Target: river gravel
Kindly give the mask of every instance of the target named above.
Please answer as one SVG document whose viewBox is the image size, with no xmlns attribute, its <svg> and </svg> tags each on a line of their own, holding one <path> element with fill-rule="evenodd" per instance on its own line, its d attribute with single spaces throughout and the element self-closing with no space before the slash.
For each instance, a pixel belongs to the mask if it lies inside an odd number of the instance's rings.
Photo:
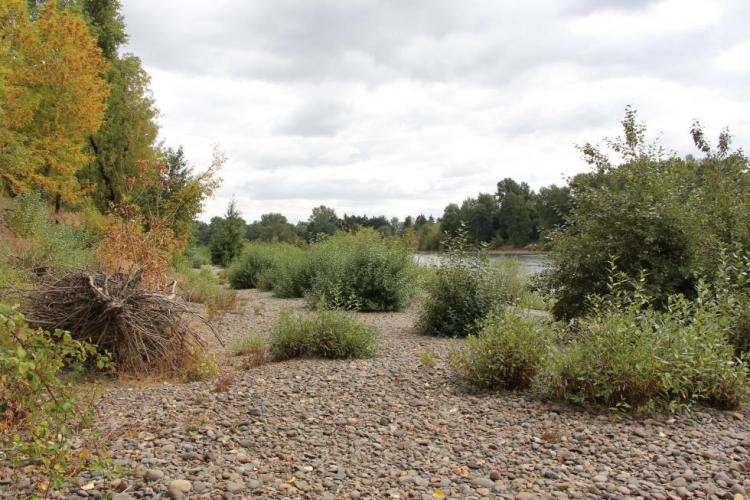
<svg viewBox="0 0 750 500">
<path fill-rule="evenodd" d="M 243 291 L 240 311 L 223 319 L 220 329 L 226 347 L 207 337 L 230 384 L 225 392 L 217 392 L 215 382 L 110 384 L 99 403 L 99 429 L 114 436 L 109 448 L 122 476 L 114 480 L 83 473 L 76 485 L 56 495 L 62 498 L 99 498 L 111 493 L 113 499 L 152 498 L 249 498 L 256 497 L 346 499 L 367 498 L 723 498 L 743 499 L 750 490 L 750 413 L 696 409 L 692 413 L 641 418 L 615 413 L 594 413 L 539 399 L 530 394 L 504 392 L 481 396 L 462 393 L 451 380 L 447 362 L 453 340 L 423 337 L 414 332 L 415 309 L 401 313 L 361 314 L 361 319 L 377 327 L 379 351 L 375 359 L 342 361 L 296 360 L 246 369 L 242 359 L 228 353 L 232 344 L 251 331 L 265 335 L 282 308 L 303 309 L 304 301 L 273 299 L 268 292 Z M 0 469 L 0 497 L 13 498 L 27 496 L 31 487 L 24 469 Z M 419 358 L 428 348 L 436 353 L 435 366 L 422 366 Z"/>
</svg>

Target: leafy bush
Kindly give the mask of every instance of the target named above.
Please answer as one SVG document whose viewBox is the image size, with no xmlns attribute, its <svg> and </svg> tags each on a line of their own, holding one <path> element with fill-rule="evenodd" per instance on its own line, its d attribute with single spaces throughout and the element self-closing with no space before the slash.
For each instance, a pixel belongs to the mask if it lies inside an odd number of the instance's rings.
<svg viewBox="0 0 750 500">
<path fill-rule="evenodd" d="M 432 367 L 436 364 L 437 358 L 435 351 L 427 347 L 420 356 L 420 364 L 428 367 Z"/>
<path fill-rule="evenodd" d="M 503 316 L 491 318 L 478 334 L 470 336 L 455 350 L 451 354 L 451 364 L 460 383 L 466 387 L 474 389 L 521 389 L 529 387 L 545 359 L 552 336 L 551 328 L 542 322 L 506 312 Z"/>
<path fill-rule="evenodd" d="M 277 361 L 300 357 L 345 358 L 361 358 L 373 356 L 375 348 L 375 329 L 358 321 L 351 313 L 333 310 L 304 315 L 294 315 L 285 309 L 272 329 L 269 346 L 270 357 Z"/>
<path fill-rule="evenodd" d="M 735 358 L 732 346 L 727 342 L 726 331 L 731 319 L 722 315 L 711 298 L 709 289 L 699 283 L 697 301 L 691 302 L 683 296 L 671 296 L 664 311 L 652 308 L 653 299 L 645 295 L 645 277 L 636 283 L 632 292 L 624 292 L 624 287 L 631 281 L 622 273 L 617 280 L 610 280 L 610 297 L 595 299 L 592 314 L 580 320 L 580 332 L 572 342 L 556 347 L 548 357 L 548 363 L 540 382 L 543 389 L 554 396 L 579 404 L 592 403 L 625 408 L 652 409 L 663 404 L 673 409 L 696 403 L 725 408 L 737 408 L 746 401 L 750 391 L 747 366 Z"/>
<path fill-rule="evenodd" d="M 397 311 L 405 307 L 414 295 L 417 274 L 413 253 L 405 242 L 398 238 L 388 237 L 384 238 L 372 229 L 364 229 L 354 234 L 340 234 L 316 244 L 310 249 L 311 281 L 311 288 L 308 298 L 312 306 L 320 308 L 334 308 L 364 311 Z"/>
<path fill-rule="evenodd" d="M 551 237 L 551 267 L 546 274 L 546 285 L 556 300 L 553 311 L 557 318 L 569 318 L 587 313 L 587 295 L 607 293 L 607 262 L 614 257 L 619 269 L 634 279 L 642 269 L 647 272 L 646 291 L 653 296 L 655 307 L 665 307 L 669 296 L 678 293 L 694 296 L 696 289 L 696 273 L 708 277 L 716 268 L 721 246 L 737 242 L 750 248 L 750 172 L 747 159 L 741 151 L 730 152 L 731 137 L 725 132 L 720 137 L 718 150 L 713 151 L 705 141 L 699 124 L 695 124 L 692 132 L 695 143 L 706 156 L 699 159 L 688 157 L 684 159 L 665 153 L 661 146 L 645 143 L 645 127 L 636 122 L 635 111 L 628 109 L 623 124 L 625 138 L 607 142 L 624 163 L 614 166 L 603 152 L 588 143 L 582 149 L 586 160 L 596 168 L 593 172 L 576 176 L 570 182 L 574 204 L 565 225 Z"/>
<path fill-rule="evenodd" d="M 68 332 L 57 330 L 50 333 L 28 327 L 22 315 L 8 306 L 0 303 L 0 417 L 0 445 L 13 461 L 34 461 L 41 465 L 43 472 L 51 477 L 53 487 L 60 487 L 66 475 L 87 466 L 86 458 L 71 453 L 71 430 L 87 426 L 91 421 L 95 391 L 77 390 L 71 384 L 72 379 L 83 372 L 87 364 L 104 370 L 111 366 L 107 357 L 98 355 L 93 345 L 73 340 Z M 97 459 L 96 452 L 89 460 Z"/>
<path fill-rule="evenodd" d="M 305 251 L 296 247 L 290 247 L 286 245 L 279 245 L 281 251 L 278 252 L 273 267 L 267 270 L 264 277 L 269 283 L 275 297 L 284 298 L 299 298 L 304 296 L 311 286 L 311 270 L 308 253 Z"/>
<path fill-rule="evenodd" d="M 485 319 L 490 315 L 500 313 L 504 303 L 512 301 L 513 297 L 509 294 L 506 285 L 512 281 L 508 268 L 496 267 L 489 260 L 485 252 L 471 249 L 465 236 L 462 232 L 456 237 L 445 241 L 447 253 L 426 284 L 426 295 L 418 322 L 418 328 L 425 334 L 441 336 L 462 337 L 476 333 L 481 330 Z"/>
<path fill-rule="evenodd" d="M 276 243 L 250 243 L 245 245 L 243 251 L 227 271 L 228 278 L 233 288 L 241 289 L 246 288 L 256 288 L 274 291 L 274 295 L 287 298 L 292 297 L 302 297 L 305 290 L 309 285 L 307 258 L 305 251 L 292 245 Z"/>
<path fill-rule="evenodd" d="M 709 286 L 711 291 L 710 298 L 722 317 L 728 319 L 727 335 L 729 342 L 735 347 L 735 352 L 738 357 L 750 351 L 750 250 L 743 250 L 739 244 L 722 249 L 719 256 L 717 272 Z"/>
<path fill-rule="evenodd" d="M 28 276 L 23 270 L 16 268 L 8 263 L 8 259 L 3 253 L 4 249 L 0 248 L 0 294 L 6 293 L 4 289 L 5 287 L 22 286 L 28 282 Z"/>
</svg>

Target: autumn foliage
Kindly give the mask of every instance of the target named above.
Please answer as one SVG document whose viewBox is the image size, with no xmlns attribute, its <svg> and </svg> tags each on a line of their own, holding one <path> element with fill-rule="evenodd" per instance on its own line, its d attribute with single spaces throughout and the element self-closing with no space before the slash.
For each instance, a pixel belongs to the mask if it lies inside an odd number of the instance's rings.
<svg viewBox="0 0 750 500">
<path fill-rule="evenodd" d="M 67 201 L 78 201 L 89 187 L 80 185 L 75 173 L 90 159 L 85 147 L 86 136 L 100 128 L 109 88 L 101 76 L 107 69 L 107 65 L 83 18 L 58 8 L 54 0 L 47 2 L 35 20 L 29 18 L 25 0 L 4 0 L 0 6 L 0 23 L 3 39 L 0 55 L 2 83 L 0 87 L 0 176 L 12 193 L 18 193 L 39 190 Z"/>
</svg>

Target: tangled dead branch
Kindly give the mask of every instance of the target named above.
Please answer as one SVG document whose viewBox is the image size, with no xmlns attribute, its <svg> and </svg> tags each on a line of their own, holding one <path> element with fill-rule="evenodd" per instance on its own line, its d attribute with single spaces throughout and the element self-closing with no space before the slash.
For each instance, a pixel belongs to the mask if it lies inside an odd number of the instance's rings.
<svg viewBox="0 0 750 500">
<path fill-rule="evenodd" d="M 168 296 L 150 291 L 142 284 L 142 273 L 139 269 L 129 273 L 119 272 L 111 275 L 95 270 L 75 270 L 64 273 L 62 277 L 44 282 L 25 294 L 28 302 L 26 316 L 30 325 L 48 330 L 57 328 L 70 331 L 75 339 L 87 341 L 110 353 L 119 371 L 139 374 L 174 373 L 194 360 L 194 356 L 205 349 L 204 342 L 192 324 L 195 319 L 202 321 L 216 334 L 206 320 L 183 303 L 174 299 L 174 294 Z"/>
</svg>

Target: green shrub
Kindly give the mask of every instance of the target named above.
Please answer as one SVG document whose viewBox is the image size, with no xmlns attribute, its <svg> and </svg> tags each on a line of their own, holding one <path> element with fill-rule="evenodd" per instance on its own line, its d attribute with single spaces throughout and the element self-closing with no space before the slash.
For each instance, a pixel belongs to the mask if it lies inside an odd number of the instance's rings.
<svg viewBox="0 0 750 500">
<path fill-rule="evenodd" d="M 52 487 L 60 487 L 67 474 L 87 467 L 95 460 L 100 460 L 98 449 L 87 459 L 71 451 L 72 430 L 86 427 L 91 422 L 96 391 L 86 390 L 73 386 L 71 382 L 89 366 L 95 366 L 99 369 L 109 369 L 111 365 L 108 357 L 97 355 L 95 346 L 74 340 L 69 333 L 58 330 L 50 333 L 28 327 L 22 315 L 8 306 L 0 303 L 0 415 L 0 445 L 14 462 L 33 461 L 40 465 L 43 473 L 50 476 Z"/>
<path fill-rule="evenodd" d="M 197 382 L 209 380 L 215 378 L 219 372 L 219 368 L 214 355 L 206 351 L 202 350 L 198 352 L 193 352 L 189 358 L 190 361 L 183 366 L 180 375 L 185 382 Z"/>
<path fill-rule="evenodd" d="M 309 286 L 309 267 L 306 252 L 300 248 L 288 244 L 274 243 L 248 243 L 238 258 L 230 267 L 226 273 L 233 288 L 256 288 L 264 290 L 272 290 L 275 296 L 285 298 L 302 297 Z"/>
<path fill-rule="evenodd" d="M 314 245 L 310 251 L 311 287 L 308 299 L 313 307 L 343 309 L 365 311 L 398 311 L 407 306 L 414 294 L 417 276 L 417 266 L 412 252 L 406 243 L 399 238 L 383 237 L 372 229 L 363 229 L 355 234 L 342 233 Z"/>
<path fill-rule="evenodd" d="M 436 364 L 437 358 L 435 351 L 427 347 L 420 356 L 420 364 L 428 367 L 432 367 Z"/>
<path fill-rule="evenodd" d="M 722 317 L 729 319 L 727 334 L 729 341 L 735 348 L 735 352 L 738 357 L 750 351 L 750 250 L 745 250 L 739 244 L 721 249 L 716 273 L 709 285 L 711 292 L 710 298 Z"/>
<path fill-rule="evenodd" d="M 49 209 L 39 193 L 23 194 L 14 199 L 13 210 L 10 220 L 11 226 L 23 240 L 19 242 L 16 252 L 19 256 L 24 267 L 31 269 L 43 267 L 85 267 L 94 262 L 94 249 L 95 239 L 93 235 L 81 227 L 75 227 L 61 223 L 53 223 L 49 217 Z"/>
<path fill-rule="evenodd" d="M 350 312 L 332 310 L 303 315 L 294 315 L 286 309 L 272 328 L 269 346 L 269 356 L 276 361 L 300 357 L 345 358 L 361 358 L 373 356 L 375 349 L 375 329 L 358 321 Z"/>
<path fill-rule="evenodd" d="M 609 282 L 615 298 L 595 299 L 592 313 L 580 320 L 580 331 L 572 342 L 558 346 L 550 353 L 544 374 L 540 378 L 540 386 L 549 394 L 578 404 L 593 403 L 614 407 L 648 409 L 664 406 L 675 409 L 697 403 L 724 408 L 737 408 L 745 402 L 750 392 L 747 366 L 735 358 L 733 348 L 727 341 L 726 331 L 731 319 L 722 315 L 711 298 L 709 289 L 699 284 L 699 301 L 691 302 L 683 296 L 672 296 L 665 311 L 655 310 L 652 306 L 652 299 L 645 294 L 644 277 L 630 294 L 622 291 L 623 283 L 631 282 L 621 274 L 616 282 Z"/>
<path fill-rule="evenodd" d="M 262 273 L 274 265 L 274 244 L 247 243 L 240 254 L 227 269 L 226 275 L 232 287 L 236 289 L 240 289 L 259 288 L 259 282 Z"/>
<path fill-rule="evenodd" d="M 278 253 L 275 264 L 271 269 L 267 271 L 266 279 L 268 280 L 275 297 L 284 298 L 298 298 L 303 297 L 311 285 L 311 268 L 308 253 L 300 248 L 294 247 L 289 247 L 284 245 L 282 251 Z"/>
<path fill-rule="evenodd" d="M 513 281 L 511 267 L 499 267 L 492 264 L 484 251 L 471 250 L 464 235 L 460 233 L 458 237 L 446 241 L 447 253 L 426 284 L 425 288 L 426 294 L 418 322 L 418 329 L 428 335 L 459 337 L 474 334 L 481 330 L 485 318 L 493 314 L 499 314 L 504 304 L 514 300 L 505 288 L 508 283 Z"/>
<path fill-rule="evenodd" d="M 552 336 L 551 328 L 542 322 L 506 312 L 502 317 L 490 319 L 482 330 L 476 335 L 469 336 L 457 349 L 451 352 L 451 365 L 461 385 L 473 389 L 487 390 L 500 389 L 521 389 L 529 387 L 545 359 Z"/>
<path fill-rule="evenodd" d="M 5 249 L 0 248 L 0 296 L 8 291 L 4 290 L 5 287 L 24 287 L 28 282 L 28 276 L 26 272 L 11 265 L 8 261 L 8 259 L 4 254 Z"/>
<path fill-rule="evenodd" d="M 605 153 L 588 144 L 582 148 L 585 157 L 596 168 L 592 172 L 578 175 L 569 181 L 574 203 L 565 225 L 551 237 L 550 269 L 546 273 L 546 287 L 556 300 L 552 310 L 556 317 L 566 319 L 587 313 L 589 295 L 607 293 L 607 262 L 615 257 L 619 269 L 634 279 L 642 269 L 647 272 L 646 289 L 654 298 L 654 307 L 665 308 L 669 296 L 677 293 L 694 296 L 696 289 L 696 274 L 708 278 L 718 268 L 717 260 L 721 246 L 739 242 L 746 248 L 750 247 L 750 173 L 747 158 L 742 151 L 730 152 L 731 137 L 724 133 L 720 137 L 718 151 L 712 151 L 703 138 L 703 132 L 697 124 L 692 128 L 693 139 L 705 156 L 680 158 L 666 153 L 660 145 L 645 143 L 645 126 L 636 122 L 634 110 L 628 109 L 623 125 L 624 137 L 608 143 L 617 155 L 626 161 L 618 166 L 609 161 Z"/>
</svg>

